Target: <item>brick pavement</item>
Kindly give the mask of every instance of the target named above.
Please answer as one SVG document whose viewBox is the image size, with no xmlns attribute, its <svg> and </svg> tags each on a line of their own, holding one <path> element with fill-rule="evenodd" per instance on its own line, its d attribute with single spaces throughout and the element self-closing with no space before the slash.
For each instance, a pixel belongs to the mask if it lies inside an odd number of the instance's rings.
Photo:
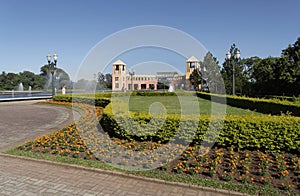
<svg viewBox="0 0 300 196">
<path fill-rule="evenodd" d="M 23 101 L 19 102 L 0 102 L 0 151 L 3 151 L 17 145 L 22 143 L 27 140 L 33 139 L 38 136 L 50 133 L 56 130 L 65 126 L 74 121 L 73 112 L 69 109 L 64 107 L 44 105 L 40 104 L 33 104 L 38 101 Z M 74 118 L 79 118 L 78 114 Z"/>
<path fill-rule="evenodd" d="M 173 183 L 141 177 L 135 177 L 120 173 L 107 171 L 79 166 L 32 159 L 28 158 L 2 154 L 0 152 L 0 195 L 87 195 L 159 195 L 199 195 L 210 196 L 233 195 L 243 195 L 243 194 L 201 187 L 191 186 L 178 183 Z M 70 109 L 67 108 L 32 104 L 35 102 L 21 102 L 19 103 L 0 103 L 0 150 L 2 151 L 23 142 L 27 140 L 63 127 L 73 121 L 73 115 Z"/>
<path fill-rule="evenodd" d="M 200 189 L 196 189 L 175 185 L 158 182 L 148 181 L 144 179 L 130 177 L 125 175 L 107 172 L 94 169 L 83 169 L 62 164 L 56 164 L 17 158 L 9 156 L 1 155 L 0 158 L 0 194 L 3 195 L 83 195 L 163 195 L 204 195 L 211 196 L 218 194 L 215 192 L 204 192 Z M 23 167 L 19 167 L 21 163 Z"/>
</svg>

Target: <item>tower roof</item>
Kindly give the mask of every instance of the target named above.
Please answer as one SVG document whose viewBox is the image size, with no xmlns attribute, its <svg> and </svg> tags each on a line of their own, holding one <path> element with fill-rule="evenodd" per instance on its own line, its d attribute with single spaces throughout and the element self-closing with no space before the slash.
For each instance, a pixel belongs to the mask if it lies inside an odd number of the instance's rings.
<svg viewBox="0 0 300 196">
<path fill-rule="evenodd" d="M 199 61 L 195 56 L 191 56 L 187 61 L 188 62 L 199 62 Z"/>
<path fill-rule="evenodd" d="M 117 59 L 117 61 L 112 64 L 114 65 L 126 65 L 124 62 L 119 59 L 118 61 Z"/>
</svg>

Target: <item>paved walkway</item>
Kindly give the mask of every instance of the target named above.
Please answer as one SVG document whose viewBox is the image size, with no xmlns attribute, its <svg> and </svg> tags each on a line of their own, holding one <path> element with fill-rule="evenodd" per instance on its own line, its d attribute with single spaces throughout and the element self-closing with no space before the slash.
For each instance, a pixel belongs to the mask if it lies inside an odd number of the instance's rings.
<svg viewBox="0 0 300 196">
<path fill-rule="evenodd" d="M 42 104 L 33 104 L 38 101 L 22 101 L 20 102 L 0 102 L 0 151 L 3 151 L 19 144 L 25 143 L 24 141 L 36 138 L 38 136 L 50 133 L 69 124 L 74 121 L 73 113 L 70 109 L 63 107 L 56 106 L 56 107 L 48 105 Z M 79 119 L 79 116 L 74 117 Z"/>
<path fill-rule="evenodd" d="M 0 154 L 0 195 L 108 195 L 192 195 L 206 196 L 237 195 L 243 195 L 227 191 L 220 191 L 213 189 L 194 187 L 181 184 L 167 183 L 163 181 L 146 179 L 141 177 L 131 177 L 121 173 L 111 172 L 71 165 L 38 160 L 8 155 Z M 32 104 L 35 102 L 0 103 L 0 152 L 24 142 L 25 140 L 32 139 L 40 135 L 46 134 L 63 127 L 73 121 L 73 115 L 71 110 L 63 107 Z"/>
</svg>

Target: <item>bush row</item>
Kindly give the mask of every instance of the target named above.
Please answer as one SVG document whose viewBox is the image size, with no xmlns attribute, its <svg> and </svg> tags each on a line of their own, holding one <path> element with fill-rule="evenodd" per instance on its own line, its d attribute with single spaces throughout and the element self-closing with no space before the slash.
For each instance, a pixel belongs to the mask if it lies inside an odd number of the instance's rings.
<svg viewBox="0 0 300 196">
<path fill-rule="evenodd" d="M 227 116 L 225 120 L 217 117 L 212 118 L 209 116 L 201 116 L 199 120 L 192 116 L 169 115 L 165 119 L 158 117 L 151 117 L 147 114 L 140 113 L 137 115 L 121 113 L 115 114 L 112 113 L 110 107 L 104 108 L 104 113 L 100 122 L 102 127 L 110 136 L 128 140 L 149 141 L 157 141 L 166 142 L 174 140 L 197 144 L 212 145 L 214 144 L 221 147 L 232 147 L 236 149 L 261 150 L 267 152 L 288 152 L 300 154 L 300 118 L 285 115 L 277 116 Z"/>
<path fill-rule="evenodd" d="M 53 95 L 53 100 L 56 101 L 64 102 L 68 102 L 83 103 L 91 105 L 99 106 L 104 108 L 105 107 L 110 103 L 110 99 L 101 97 L 78 96 L 66 95 L 55 95 L 54 97 Z"/>
<path fill-rule="evenodd" d="M 57 101 L 70 102 L 76 102 L 83 103 L 105 107 L 103 116 L 99 122 L 102 126 L 111 136 L 131 140 L 137 140 L 141 141 L 148 140 L 166 142 L 176 139 L 186 142 L 198 144 L 202 143 L 210 145 L 214 143 L 219 146 L 231 146 L 237 149 L 246 149 L 268 151 L 282 151 L 300 154 L 300 118 L 286 115 L 274 116 L 227 116 L 225 120 L 218 117 L 203 116 L 199 119 L 192 115 L 169 115 L 165 118 L 157 116 L 152 118 L 148 113 L 128 113 L 128 108 L 122 109 L 129 106 L 120 99 L 116 98 L 120 102 L 113 112 L 111 108 L 110 99 L 101 97 L 88 97 L 80 96 L 72 97 L 72 95 L 56 95 L 53 99 Z M 215 96 L 222 101 L 221 97 Z"/>
<path fill-rule="evenodd" d="M 290 113 L 295 116 L 300 116 L 300 104 L 296 102 L 284 101 L 276 99 L 264 99 L 254 98 L 244 97 L 224 95 L 211 94 L 199 92 L 197 94 L 198 97 L 216 102 L 221 103 L 226 103 L 231 106 L 255 111 L 267 114 L 277 115 Z"/>
</svg>

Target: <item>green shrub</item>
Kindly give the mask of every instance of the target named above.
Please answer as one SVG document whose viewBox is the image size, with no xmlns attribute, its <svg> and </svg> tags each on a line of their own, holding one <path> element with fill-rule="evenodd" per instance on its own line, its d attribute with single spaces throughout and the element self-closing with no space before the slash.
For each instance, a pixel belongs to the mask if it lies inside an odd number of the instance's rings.
<svg viewBox="0 0 300 196">
<path fill-rule="evenodd" d="M 236 96 L 211 94 L 198 92 L 197 95 L 198 97 L 216 102 L 225 104 L 226 103 L 231 106 L 240 108 L 247 109 L 263 113 L 265 114 L 280 115 L 283 113 L 286 114 L 290 113 L 295 116 L 300 116 L 300 104 L 297 102 L 292 102 L 283 100 L 275 99 L 264 99 L 256 98 L 242 97 Z"/>
<path fill-rule="evenodd" d="M 168 115 L 165 119 L 160 117 L 152 118 L 149 114 L 143 113 L 136 114 L 132 113 L 127 114 L 122 112 L 121 110 L 112 112 L 110 105 L 104 109 L 104 113 L 100 122 L 102 128 L 110 134 L 110 136 L 129 140 L 148 141 L 156 141 L 167 142 L 174 139 L 174 136 L 181 141 L 197 144 L 214 144 L 221 147 L 232 147 L 236 149 L 240 149 L 259 150 L 267 152 L 277 152 L 281 151 L 295 153 L 300 153 L 300 118 L 285 115 L 277 116 L 227 116 L 225 120 L 218 117 L 202 116 L 199 119 L 193 115 L 179 116 L 181 115 Z M 123 107 L 121 103 L 119 108 Z"/>
<path fill-rule="evenodd" d="M 130 140 L 146 141 L 156 141 L 167 142 L 171 140 L 178 139 L 185 142 L 197 144 L 203 143 L 206 144 L 213 144 L 224 147 L 232 147 L 236 149 L 240 149 L 259 150 L 269 152 L 288 152 L 300 154 L 300 118 L 287 115 L 272 116 L 268 115 L 257 116 L 253 115 L 243 116 L 228 116 L 224 119 L 217 116 L 201 115 L 199 119 L 196 115 L 167 114 L 165 118 L 161 116 L 150 116 L 149 113 L 140 113 L 128 112 L 128 104 L 116 97 L 114 101 L 114 111 L 112 111 L 112 104 L 109 104 L 112 98 L 110 99 L 96 95 L 96 98 L 92 96 L 74 96 L 72 99 L 72 95 L 56 95 L 53 99 L 57 101 L 76 102 L 85 103 L 105 107 L 100 123 L 104 130 L 114 137 L 122 138 Z M 201 93 L 202 95 L 209 96 L 211 95 Z M 221 97 L 216 96 L 216 98 L 222 100 Z M 252 99 L 250 98 L 242 98 L 245 99 Z"/>
<path fill-rule="evenodd" d="M 53 98 L 54 101 L 67 102 L 85 103 L 86 104 L 98 106 L 105 107 L 110 103 L 110 99 L 101 97 L 83 96 L 62 95 L 57 95 L 53 96 Z"/>
</svg>

